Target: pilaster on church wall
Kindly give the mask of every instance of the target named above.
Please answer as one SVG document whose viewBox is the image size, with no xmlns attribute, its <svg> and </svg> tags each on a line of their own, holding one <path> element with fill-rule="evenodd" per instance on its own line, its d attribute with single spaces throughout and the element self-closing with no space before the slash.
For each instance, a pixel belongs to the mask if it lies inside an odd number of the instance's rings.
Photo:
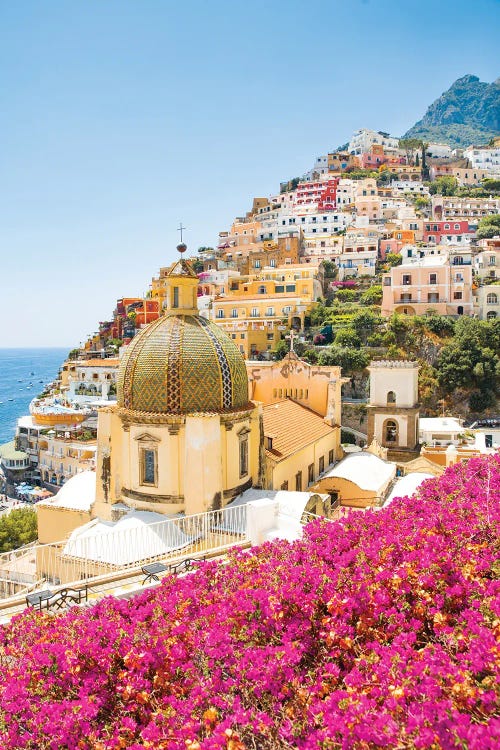
<svg viewBox="0 0 500 750">
<path fill-rule="evenodd" d="M 222 468 L 220 434 L 220 419 L 219 414 L 213 415 L 187 416 L 185 429 L 184 468 L 184 484 L 185 514 L 189 515 L 204 512 L 210 510 L 218 498 L 221 503 L 222 483 Z"/>
</svg>

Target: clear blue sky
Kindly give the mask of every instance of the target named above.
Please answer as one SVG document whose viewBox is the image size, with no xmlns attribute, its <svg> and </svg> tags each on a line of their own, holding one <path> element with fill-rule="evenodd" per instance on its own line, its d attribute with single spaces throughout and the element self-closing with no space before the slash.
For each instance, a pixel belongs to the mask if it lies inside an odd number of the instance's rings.
<svg viewBox="0 0 500 750">
<path fill-rule="evenodd" d="M 111 314 L 116 298 L 146 292 L 152 275 L 174 258 L 180 219 L 188 229 L 185 237 L 190 249 L 216 243 L 218 232 L 250 207 L 252 197 L 277 191 L 280 182 L 312 167 L 314 157 L 346 141 L 354 129 L 366 126 L 400 135 L 424 114 L 426 107 L 458 77 L 470 72 L 489 82 L 500 76 L 498 48 L 500 6 L 498 0 L 314 0 L 250 3 L 190 0 L 178 3 L 167 0 L 44 0 L 15 2 L 0 1 L 0 288 L 3 314 L 0 330 L 0 346 L 74 346 Z"/>
</svg>

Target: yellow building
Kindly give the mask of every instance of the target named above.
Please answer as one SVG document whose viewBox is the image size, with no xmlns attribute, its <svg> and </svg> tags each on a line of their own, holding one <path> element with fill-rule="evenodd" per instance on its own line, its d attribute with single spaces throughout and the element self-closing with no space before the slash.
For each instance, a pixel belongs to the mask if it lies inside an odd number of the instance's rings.
<svg viewBox="0 0 500 750">
<path fill-rule="evenodd" d="M 326 366 L 312 365 L 300 359 L 292 349 L 280 362 L 247 362 L 247 368 L 251 399 L 267 405 L 276 403 L 285 398 L 290 398 L 324 418 L 330 426 L 340 428 L 341 420 L 341 385 L 348 380 L 341 377 L 341 368 L 337 366 Z M 340 459 L 340 429 L 338 429 L 338 443 L 335 449 L 335 457 Z"/>
<path fill-rule="evenodd" d="M 228 501 L 253 484 L 258 485 L 263 471 L 260 452 L 261 411 L 248 399 L 248 383 L 244 361 L 236 347 L 218 327 L 197 314 L 197 276 L 182 258 L 172 268 L 165 279 L 166 293 L 165 314 L 140 332 L 129 345 L 122 360 L 118 376 L 118 406 L 99 411 L 97 470 L 98 478 L 95 511 L 101 518 L 110 518 L 113 504 L 121 502 L 133 508 L 169 514 L 202 512 L 226 505 Z"/>
<path fill-rule="evenodd" d="M 277 490 L 303 491 L 310 487 L 325 470 L 335 462 L 338 449 L 338 440 L 340 427 L 331 427 L 326 420 L 314 412 L 289 398 L 267 405 L 263 408 L 264 428 L 264 442 L 266 454 L 265 488 Z"/>
<path fill-rule="evenodd" d="M 69 432 L 56 432 L 51 429 L 46 435 L 40 435 L 38 443 L 40 476 L 43 481 L 60 487 L 66 481 L 79 472 L 91 470 L 95 467 L 96 439 L 92 437 L 86 438 L 83 432 L 80 436 L 70 436 Z"/>
<path fill-rule="evenodd" d="M 320 273 L 318 265 L 286 265 L 278 268 L 264 268 L 258 273 L 241 280 L 233 280 L 226 295 L 215 299 L 212 307 L 211 318 L 227 332 L 246 359 L 251 359 L 260 353 L 272 350 L 280 339 L 282 331 L 289 327 L 303 331 L 305 318 L 322 295 L 322 287 L 318 277 Z"/>
<path fill-rule="evenodd" d="M 339 463 L 325 474 L 311 489 L 320 494 L 329 494 L 334 505 L 339 502 L 343 506 L 357 508 L 378 507 L 382 505 L 396 475 L 397 468 L 395 463 L 386 461 L 368 452 L 356 452 L 347 456 Z"/>
</svg>

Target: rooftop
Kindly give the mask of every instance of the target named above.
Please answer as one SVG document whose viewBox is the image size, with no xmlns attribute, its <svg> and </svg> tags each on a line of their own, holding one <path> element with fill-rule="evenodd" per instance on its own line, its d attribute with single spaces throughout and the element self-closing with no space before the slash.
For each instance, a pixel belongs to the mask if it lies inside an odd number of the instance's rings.
<svg viewBox="0 0 500 750">
<path fill-rule="evenodd" d="M 358 452 L 350 454 L 324 475 L 324 477 L 335 477 L 347 480 L 355 484 L 363 490 L 367 491 L 372 490 L 376 491 L 390 480 L 396 474 L 396 464 L 385 461 L 370 453 L 366 452 Z"/>
<path fill-rule="evenodd" d="M 314 442 L 333 433 L 334 429 L 325 422 L 323 418 L 310 409 L 290 399 L 286 399 L 263 407 L 264 432 L 265 436 L 273 436 L 272 449 L 266 449 L 267 455 L 276 461 L 282 460 Z"/>
<path fill-rule="evenodd" d="M 0 457 L 10 461 L 15 460 L 24 460 L 28 458 L 28 454 L 23 451 L 16 450 L 14 441 L 11 441 L 0 446 Z"/>
</svg>

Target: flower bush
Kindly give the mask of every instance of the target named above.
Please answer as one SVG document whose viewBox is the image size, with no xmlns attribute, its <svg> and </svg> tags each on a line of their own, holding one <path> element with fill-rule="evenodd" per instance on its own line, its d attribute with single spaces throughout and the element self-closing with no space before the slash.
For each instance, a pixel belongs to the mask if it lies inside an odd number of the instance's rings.
<svg viewBox="0 0 500 750">
<path fill-rule="evenodd" d="M 499 581 L 500 459 L 498 455 L 455 465 L 438 480 L 426 480 L 414 497 L 396 500 L 380 512 L 353 512 L 340 522 L 316 521 L 306 527 L 303 539 L 293 544 L 276 541 L 248 551 L 231 551 L 227 564 L 210 561 L 183 578 L 167 577 L 159 587 L 125 601 L 106 598 L 87 610 L 75 608 L 56 618 L 29 610 L 13 619 L 0 634 L 0 747 L 5 748 L 104 750 L 129 749 L 179 750 L 311 749 L 432 748 L 499 748 L 500 742 L 499 692 L 500 678 L 500 588 Z"/>
</svg>

